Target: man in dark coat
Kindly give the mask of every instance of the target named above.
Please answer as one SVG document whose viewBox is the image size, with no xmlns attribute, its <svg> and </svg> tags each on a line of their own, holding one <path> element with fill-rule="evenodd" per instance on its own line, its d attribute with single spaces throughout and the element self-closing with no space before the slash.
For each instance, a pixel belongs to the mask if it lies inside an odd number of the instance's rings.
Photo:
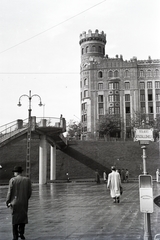
<svg viewBox="0 0 160 240">
<path fill-rule="evenodd" d="M 13 168 L 14 176 L 14 177 L 10 179 L 9 184 L 9 186 L 6 201 L 6 205 L 11 208 L 12 218 L 12 226 L 13 236 L 13 240 L 18 240 L 18 237 L 22 238 L 20 239 L 25 239 L 24 234 L 25 228 L 25 224 L 29 223 L 28 222 L 28 201 L 31 196 L 32 190 L 31 183 L 30 179 L 21 175 L 23 170 L 21 166 L 17 166 Z"/>
</svg>

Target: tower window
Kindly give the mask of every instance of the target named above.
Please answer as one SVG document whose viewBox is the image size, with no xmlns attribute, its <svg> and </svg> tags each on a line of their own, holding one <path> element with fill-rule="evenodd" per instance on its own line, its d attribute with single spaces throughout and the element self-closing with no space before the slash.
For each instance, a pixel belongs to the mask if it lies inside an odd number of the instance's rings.
<svg viewBox="0 0 160 240">
<path fill-rule="evenodd" d="M 82 56 L 84 53 L 84 48 L 82 48 Z"/>
<path fill-rule="evenodd" d="M 98 90 L 103 90 L 103 83 L 98 83 Z"/>
<path fill-rule="evenodd" d="M 100 45 L 99 47 L 98 50 L 99 48 L 99 53 L 101 53 L 102 52 L 101 47 Z"/>
<path fill-rule="evenodd" d="M 95 52 L 96 52 L 96 48 L 94 44 L 92 47 L 92 51 Z"/>
<path fill-rule="evenodd" d="M 84 93 L 84 97 L 88 97 L 88 90 L 85 90 Z"/>
<path fill-rule="evenodd" d="M 128 102 L 130 101 L 130 94 L 125 94 L 125 101 Z"/>
<path fill-rule="evenodd" d="M 125 82 L 125 89 L 130 89 L 130 82 Z"/>
<path fill-rule="evenodd" d="M 86 48 L 86 53 L 88 53 L 89 49 L 88 45 Z"/>
<path fill-rule="evenodd" d="M 98 102 L 103 102 L 103 95 L 98 95 Z"/>
<path fill-rule="evenodd" d="M 84 86 L 88 85 L 88 79 L 84 79 Z"/>
<path fill-rule="evenodd" d="M 99 71 L 98 74 L 98 78 L 102 78 L 103 76 L 103 75 L 102 71 Z"/>
<path fill-rule="evenodd" d="M 102 115 L 104 114 L 103 103 L 99 103 L 98 105 L 100 106 L 98 106 L 99 110 L 99 114 Z"/>
<path fill-rule="evenodd" d="M 87 109 L 87 103 L 82 103 L 82 111 Z"/>
</svg>

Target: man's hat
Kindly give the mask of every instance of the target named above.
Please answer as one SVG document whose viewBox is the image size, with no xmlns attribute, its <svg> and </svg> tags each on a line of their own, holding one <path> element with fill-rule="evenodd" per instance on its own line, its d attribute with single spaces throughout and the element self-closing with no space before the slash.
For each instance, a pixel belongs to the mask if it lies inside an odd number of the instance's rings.
<svg viewBox="0 0 160 240">
<path fill-rule="evenodd" d="M 12 172 L 16 172 L 21 173 L 23 170 L 21 166 L 15 166 L 13 170 L 12 171 Z"/>
</svg>

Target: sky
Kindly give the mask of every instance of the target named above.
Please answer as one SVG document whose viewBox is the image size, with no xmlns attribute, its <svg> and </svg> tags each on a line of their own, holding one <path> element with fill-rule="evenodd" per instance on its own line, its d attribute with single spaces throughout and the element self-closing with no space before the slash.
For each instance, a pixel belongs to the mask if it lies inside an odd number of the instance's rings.
<svg viewBox="0 0 160 240">
<path fill-rule="evenodd" d="M 61 113 L 68 123 L 71 120 L 78 122 L 80 121 L 80 52 L 79 37 L 82 32 L 91 29 L 94 33 L 96 29 L 106 32 L 106 38 L 107 42 L 105 51 L 111 58 L 121 54 L 124 60 L 130 60 L 134 55 L 139 60 L 146 60 L 150 55 L 152 59 L 160 59 L 160 33 L 159 29 L 160 17 L 160 0 L 54 0 L 0 0 L 0 105 L 0 126 L 4 125 L 19 119 L 26 119 L 28 116 L 29 99 L 23 94 L 29 95 L 30 90 L 32 95 L 36 94 L 40 96 L 43 106 L 39 107 L 39 97 L 33 96 L 31 102 L 32 116 L 41 117 L 55 117 L 59 118 Z M 17 106 L 20 96 L 22 105 L 21 108 Z"/>
</svg>

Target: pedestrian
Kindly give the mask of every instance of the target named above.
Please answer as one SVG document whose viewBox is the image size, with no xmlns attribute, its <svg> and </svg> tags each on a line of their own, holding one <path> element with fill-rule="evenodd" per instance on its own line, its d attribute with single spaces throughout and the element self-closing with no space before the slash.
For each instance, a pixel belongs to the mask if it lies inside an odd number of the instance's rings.
<svg viewBox="0 0 160 240">
<path fill-rule="evenodd" d="M 126 182 L 130 181 L 129 180 L 129 173 L 128 169 L 126 169 L 125 176 Z"/>
<path fill-rule="evenodd" d="M 160 172 L 158 168 L 156 171 L 156 181 L 159 182 L 160 176 Z"/>
<path fill-rule="evenodd" d="M 22 238 L 20 239 L 25 239 L 24 234 L 25 230 L 25 226 L 28 222 L 28 203 L 30 196 L 31 198 L 32 191 L 31 182 L 29 178 L 22 176 L 22 172 L 23 170 L 21 166 L 15 166 L 12 172 L 14 172 L 14 177 L 10 179 L 9 184 L 8 191 L 6 199 L 6 205 L 11 208 L 12 218 L 12 226 L 13 240 L 18 240 L 18 237 Z"/>
<path fill-rule="evenodd" d="M 107 177 L 106 171 L 103 172 L 103 177 L 104 183 L 106 183 Z"/>
<path fill-rule="evenodd" d="M 126 176 L 125 171 L 123 168 L 121 171 L 121 180 L 123 183 L 126 179 Z"/>
<path fill-rule="evenodd" d="M 116 173 L 116 169 L 115 166 L 112 166 L 111 169 L 112 171 L 108 176 L 107 188 L 111 189 L 110 190 L 110 194 L 113 199 L 114 203 L 117 203 L 115 202 L 119 203 L 120 201 L 120 196 L 121 180 L 120 175 L 117 171 Z"/>
<path fill-rule="evenodd" d="M 99 184 L 100 182 L 100 175 L 98 170 L 97 168 L 95 172 L 96 176 L 96 183 Z"/>
</svg>

